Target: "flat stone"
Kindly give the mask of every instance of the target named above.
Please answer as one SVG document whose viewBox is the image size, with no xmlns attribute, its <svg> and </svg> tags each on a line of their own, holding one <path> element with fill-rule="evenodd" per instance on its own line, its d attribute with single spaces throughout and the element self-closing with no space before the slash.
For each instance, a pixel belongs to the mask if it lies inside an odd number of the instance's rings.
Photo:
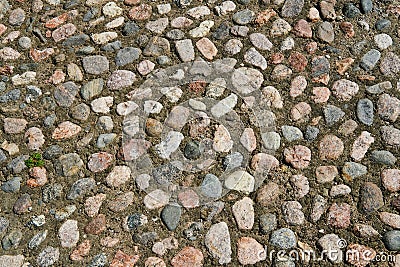
<svg viewBox="0 0 400 267">
<path fill-rule="evenodd" d="M 324 22 L 323 22 L 318 26 L 317 33 L 318 38 L 325 42 L 330 43 L 334 41 L 335 36 L 333 27 L 331 23 L 326 21 Z"/>
<path fill-rule="evenodd" d="M 252 229 L 254 222 L 254 211 L 253 202 L 250 198 L 246 197 L 241 200 L 236 202 L 232 207 L 232 212 L 233 214 L 239 229 L 243 230 L 248 229 Z"/>
<path fill-rule="evenodd" d="M 310 163 L 311 159 L 311 150 L 307 147 L 300 145 L 296 145 L 294 146 L 289 148 L 285 148 L 284 153 L 285 161 L 292 165 L 294 168 L 298 169 L 302 169 L 307 168 Z"/>
<path fill-rule="evenodd" d="M 240 170 L 232 173 L 227 177 L 224 184 L 227 189 L 234 190 L 248 194 L 254 190 L 254 186 L 255 182 L 254 177 L 247 172 L 245 171 Z"/>
<path fill-rule="evenodd" d="M 361 161 L 364 157 L 372 143 L 373 143 L 375 139 L 373 138 L 369 132 L 365 131 L 363 131 L 359 137 L 354 141 L 351 152 L 351 157 L 356 161 Z"/>
<path fill-rule="evenodd" d="M 126 47 L 118 51 L 115 58 L 115 62 L 117 66 L 124 66 L 129 64 L 133 62 L 139 58 L 142 52 L 141 51 L 139 48 L 131 47 Z"/>
<path fill-rule="evenodd" d="M 361 59 L 360 66 L 364 69 L 368 71 L 373 69 L 379 60 L 381 56 L 381 54 L 378 50 L 374 49 L 372 49 L 366 53 Z"/>
</svg>

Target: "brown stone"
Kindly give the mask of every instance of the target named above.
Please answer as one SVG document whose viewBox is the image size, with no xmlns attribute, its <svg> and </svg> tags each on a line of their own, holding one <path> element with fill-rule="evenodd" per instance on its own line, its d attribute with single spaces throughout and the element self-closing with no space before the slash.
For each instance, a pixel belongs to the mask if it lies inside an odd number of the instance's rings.
<svg viewBox="0 0 400 267">
<path fill-rule="evenodd" d="M 306 57 L 301 53 L 297 52 L 292 52 L 289 57 L 288 60 L 290 64 L 294 70 L 300 72 L 305 70 L 305 66 L 306 67 L 308 62 Z"/>
<path fill-rule="evenodd" d="M 106 228 L 106 218 L 104 214 L 99 214 L 88 224 L 86 225 L 85 229 L 85 233 L 95 235 L 97 235 L 104 231 Z"/>
<path fill-rule="evenodd" d="M 134 7 L 129 11 L 128 15 L 130 19 L 134 20 L 141 21 L 149 19 L 152 13 L 152 8 L 150 5 L 146 4 L 141 4 L 141 5 Z"/>
</svg>

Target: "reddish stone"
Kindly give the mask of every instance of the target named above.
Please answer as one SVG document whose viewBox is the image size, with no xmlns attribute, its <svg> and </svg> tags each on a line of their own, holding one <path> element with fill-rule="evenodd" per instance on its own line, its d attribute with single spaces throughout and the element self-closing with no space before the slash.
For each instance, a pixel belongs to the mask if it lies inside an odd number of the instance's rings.
<svg viewBox="0 0 400 267">
<path fill-rule="evenodd" d="M 73 18 L 79 13 L 75 10 L 73 10 L 69 12 L 66 12 L 56 17 L 49 20 L 45 23 L 45 27 L 48 28 L 52 29 L 55 28 L 64 23 L 68 20 Z"/>
<path fill-rule="evenodd" d="M 130 19 L 134 20 L 141 21 L 149 19 L 152 13 L 152 8 L 150 5 L 146 4 L 142 4 L 139 6 L 135 7 L 130 10 L 128 15 Z"/>
<path fill-rule="evenodd" d="M 340 203 L 342 204 L 333 203 L 329 210 L 328 217 L 328 224 L 336 228 L 342 229 L 346 228 L 350 225 L 351 211 L 351 207 L 350 205 L 346 203 Z"/>
<path fill-rule="evenodd" d="M 195 191 L 191 189 L 188 189 L 184 191 L 179 193 L 178 196 L 179 201 L 182 205 L 183 207 L 188 208 L 193 208 L 198 206 L 199 204 L 199 197 Z"/>
<path fill-rule="evenodd" d="M 344 75 L 347 70 L 351 65 L 354 61 L 354 59 L 350 58 L 346 58 L 342 60 L 338 60 L 336 63 L 337 68 L 337 72 L 341 75 Z"/>
<path fill-rule="evenodd" d="M 106 218 L 104 214 L 99 214 L 88 224 L 86 225 L 85 229 L 85 233 L 95 235 L 97 235 L 104 231 L 106 228 Z"/>
<path fill-rule="evenodd" d="M 119 212 L 126 209 L 127 207 L 133 203 L 134 197 L 134 193 L 132 192 L 127 192 L 118 196 L 112 201 L 109 204 L 109 209 L 114 212 Z"/>
<path fill-rule="evenodd" d="M 299 72 L 304 71 L 305 67 L 306 67 L 308 62 L 305 56 L 302 54 L 298 52 L 292 52 L 289 57 L 288 60 L 293 69 Z"/>
<path fill-rule="evenodd" d="M 113 238 L 108 236 L 104 238 L 103 237 L 100 241 L 100 244 L 105 247 L 110 247 L 108 248 L 115 246 L 119 241 L 119 239 L 117 238 Z"/>
<path fill-rule="evenodd" d="M 312 99 L 313 99 L 315 103 L 323 103 L 327 102 L 329 98 L 331 93 L 330 92 L 329 88 L 325 87 L 314 87 L 312 93 L 313 91 L 313 94 Z"/>
<path fill-rule="evenodd" d="M 311 107 L 308 103 L 304 102 L 301 102 L 297 104 L 291 109 L 291 118 L 295 121 L 305 119 L 305 117 L 311 113 Z"/>
<path fill-rule="evenodd" d="M 277 200 L 281 192 L 279 185 L 273 182 L 269 182 L 263 186 L 258 190 L 256 199 L 257 203 L 264 207 L 269 206 L 274 204 L 275 200 Z"/>
<path fill-rule="evenodd" d="M 138 5 L 140 2 L 140 0 L 124 0 L 124 4 L 129 5 Z"/>
<path fill-rule="evenodd" d="M 7 28 L 4 24 L 0 24 L 0 35 L 2 35 L 7 29 Z"/>
<path fill-rule="evenodd" d="M 312 31 L 311 27 L 307 21 L 303 19 L 300 19 L 296 24 L 293 29 L 296 36 L 306 38 L 312 38 Z"/>
<path fill-rule="evenodd" d="M 340 25 L 341 30 L 346 34 L 346 36 L 350 38 L 354 36 L 355 34 L 355 33 L 352 23 L 348 22 L 341 22 Z"/>
<path fill-rule="evenodd" d="M 203 258 L 204 260 L 203 254 L 201 251 L 193 247 L 188 246 L 184 248 L 179 252 L 179 253 L 172 258 L 171 263 L 173 267 L 189 267 L 187 266 L 195 267 L 199 267 L 203 266 Z"/>
<path fill-rule="evenodd" d="M 30 55 L 32 59 L 36 62 L 41 62 L 39 61 L 45 60 L 51 56 L 55 52 L 53 48 L 47 48 L 43 50 L 30 49 Z"/>
<path fill-rule="evenodd" d="M 75 33 L 76 29 L 77 29 L 75 25 L 71 23 L 68 23 L 53 31 L 51 36 L 52 36 L 55 42 L 58 42 L 67 38 Z"/>
<path fill-rule="evenodd" d="M 398 169 L 386 169 L 381 172 L 381 177 L 383 185 L 387 190 L 391 192 L 395 192 L 400 191 L 400 170 Z"/>
<path fill-rule="evenodd" d="M 0 74 L 5 75 L 11 75 L 13 72 L 14 67 L 13 66 L 5 65 L 4 67 L 0 67 Z"/>
<path fill-rule="evenodd" d="M 266 23 L 273 17 L 277 15 L 277 13 L 272 9 L 266 9 L 258 14 L 256 20 L 254 21 L 260 25 L 262 25 Z"/>
<path fill-rule="evenodd" d="M 31 179 L 27 180 L 27 185 L 31 187 L 35 187 L 42 186 L 47 183 L 48 179 L 47 178 L 47 173 L 45 168 L 43 167 L 34 167 L 29 170 L 30 177 L 31 176 L 35 179 Z"/>
<path fill-rule="evenodd" d="M 298 169 L 302 169 L 306 168 L 310 164 L 311 158 L 311 150 L 307 147 L 300 145 L 296 145 L 296 146 L 284 149 L 284 153 L 285 161 L 290 164 L 295 168 Z"/>
<path fill-rule="evenodd" d="M 95 153 L 91 155 L 88 161 L 88 169 L 93 172 L 99 172 L 104 170 L 108 168 L 111 164 L 114 159 L 113 155 L 106 152 L 98 152 L 100 153 Z"/>
<path fill-rule="evenodd" d="M 126 254 L 120 250 L 118 250 L 115 255 L 110 265 L 110 267 L 133 267 L 139 259 L 139 255 L 129 256 L 131 255 Z"/>
<path fill-rule="evenodd" d="M 369 247 L 363 245 L 357 244 L 351 244 L 347 247 L 346 256 L 347 262 L 357 267 L 363 267 L 367 266 L 370 262 L 374 260 L 376 256 L 376 251 L 373 249 Z"/>
<path fill-rule="evenodd" d="M 205 81 L 194 81 L 189 84 L 189 89 L 196 94 L 202 94 L 204 91 L 207 84 Z"/>
<path fill-rule="evenodd" d="M 344 149 L 344 145 L 342 140 L 339 138 L 333 135 L 327 135 L 320 141 L 319 148 L 319 155 L 322 160 L 330 159 L 331 160 L 335 160 L 339 158 L 342 154 Z"/>
<path fill-rule="evenodd" d="M 309 43 L 305 46 L 305 50 L 310 54 L 312 54 L 316 52 L 318 48 L 318 44 L 315 42 L 311 42 Z"/>
<path fill-rule="evenodd" d="M 276 53 L 272 54 L 270 58 L 270 62 L 273 64 L 278 64 L 282 63 L 284 59 L 284 55 L 281 53 Z"/>
<path fill-rule="evenodd" d="M 89 253 L 91 248 L 91 244 L 90 240 L 84 240 L 70 255 L 70 259 L 73 261 L 82 261 L 86 255 L 87 256 Z"/>
</svg>

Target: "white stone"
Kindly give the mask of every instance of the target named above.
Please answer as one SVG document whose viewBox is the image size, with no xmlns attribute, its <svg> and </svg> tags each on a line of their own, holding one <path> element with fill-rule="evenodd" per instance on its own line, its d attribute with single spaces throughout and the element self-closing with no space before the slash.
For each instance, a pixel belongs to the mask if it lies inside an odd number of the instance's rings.
<svg viewBox="0 0 400 267">
<path fill-rule="evenodd" d="M 97 113 L 103 113 L 105 114 L 110 112 L 110 108 L 113 104 L 113 97 L 109 96 L 105 97 L 103 97 L 93 100 L 91 103 L 92 110 Z"/>
<path fill-rule="evenodd" d="M 184 138 L 183 134 L 179 132 L 174 131 L 170 131 L 167 135 L 165 139 L 160 143 L 155 146 L 155 149 L 157 153 L 160 157 L 165 159 L 169 159 L 170 155 L 177 150 L 181 142 Z"/>
<path fill-rule="evenodd" d="M 234 107 L 236 106 L 238 98 L 237 95 L 233 94 L 230 94 L 229 96 L 223 99 L 216 104 L 211 108 L 211 114 L 217 118 L 224 116 L 224 115 L 233 110 Z"/>
<path fill-rule="evenodd" d="M 255 181 L 253 176 L 247 172 L 242 170 L 238 170 L 229 175 L 226 179 L 224 184 L 227 189 L 234 190 L 248 194 L 254 191 Z"/>
</svg>

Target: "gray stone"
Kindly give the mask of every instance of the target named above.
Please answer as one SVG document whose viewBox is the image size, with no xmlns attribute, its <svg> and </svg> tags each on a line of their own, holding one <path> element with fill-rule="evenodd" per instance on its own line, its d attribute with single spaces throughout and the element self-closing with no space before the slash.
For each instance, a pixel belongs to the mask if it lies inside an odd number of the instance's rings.
<svg viewBox="0 0 400 267">
<path fill-rule="evenodd" d="M 385 81 L 371 86 L 367 86 L 366 91 L 371 94 L 379 94 L 383 92 L 392 88 L 392 85 L 390 81 Z"/>
<path fill-rule="evenodd" d="M 222 185 L 217 176 L 216 176 L 212 174 L 207 174 L 204 179 L 200 187 L 202 193 L 207 197 L 213 198 L 217 198 L 221 197 L 222 193 Z"/>
<path fill-rule="evenodd" d="M 118 51 L 118 52 L 115 58 L 115 62 L 117 66 L 123 66 L 129 64 L 133 62 L 139 58 L 141 54 L 141 50 L 138 48 L 131 47 L 127 47 Z"/>
<path fill-rule="evenodd" d="M 86 266 L 89 267 L 104 267 L 108 265 L 108 262 L 107 257 L 105 253 L 102 253 L 95 255 L 88 265 Z"/>
<path fill-rule="evenodd" d="M 372 11 L 373 7 L 373 5 L 372 0 L 361 0 L 361 8 L 363 12 L 364 13 L 368 13 Z"/>
<path fill-rule="evenodd" d="M 52 145 L 47 148 L 43 154 L 43 158 L 48 160 L 52 160 L 57 159 L 60 155 L 61 157 L 62 151 L 63 153 L 63 148 L 58 145 Z"/>
<path fill-rule="evenodd" d="M 223 164 L 225 171 L 229 171 L 239 167 L 241 166 L 243 160 L 243 156 L 242 154 L 238 152 L 234 152 L 234 153 L 227 155 L 223 160 Z"/>
<path fill-rule="evenodd" d="M 26 166 L 25 161 L 29 159 L 29 156 L 27 155 L 22 155 L 15 158 L 7 165 L 7 169 L 12 170 L 14 174 L 18 174 L 18 173 L 22 172 L 22 170 L 26 168 Z"/>
<path fill-rule="evenodd" d="M 1 188 L 4 192 L 10 193 L 14 193 L 19 192 L 21 184 L 22 178 L 20 177 L 13 177 L 13 178 L 7 181 L 2 183 Z"/>
<path fill-rule="evenodd" d="M 360 194 L 360 204 L 361 208 L 364 213 L 370 213 L 378 211 L 380 208 L 384 206 L 383 194 L 382 193 L 381 189 L 375 184 L 370 182 L 366 182 L 361 186 L 359 196 Z"/>
<path fill-rule="evenodd" d="M 228 23 L 226 22 L 222 22 L 213 33 L 212 35 L 215 39 L 220 40 L 222 40 L 228 37 L 229 35 L 230 27 Z"/>
<path fill-rule="evenodd" d="M 375 150 L 371 152 L 371 158 L 374 162 L 387 165 L 394 165 L 397 160 L 395 156 L 390 152 L 385 150 Z"/>
<path fill-rule="evenodd" d="M 179 205 L 175 204 L 169 204 L 164 207 L 160 215 L 161 219 L 168 229 L 168 230 L 172 231 L 176 229 L 179 223 L 182 211 L 182 209 Z"/>
<path fill-rule="evenodd" d="M 244 55 L 244 60 L 245 62 L 250 64 L 261 69 L 261 70 L 265 70 L 266 69 L 268 65 L 266 59 L 254 48 L 250 48 Z"/>
<path fill-rule="evenodd" d="M 282 228 L 272 232 L 269 242 L 271 245 L 279 247 L 281 249 L 289 249 L 295 247 L 297 243 L 297 239 L 294 232 L 291 230 L 287 228 Z"/>
<path fill-rule="evenodd" d="M 266 133 L 262 133 L 261 136 L 263 141 L 264 147 L 268 150 L 270 150 L 275 151 L 279 149 L 280 145 L 280 136 L 278 133 L 274 132 L 268 132 Z"/>
<path fill-rule="evenodd" d="M 319 133 L 319 129 L 317 127 L 311 126 L 307 126 L 304 136 L 307 141 L 312 141 L 316 139 Z"/>
<path fill-rule="evenodd" d="M 0 0 L 0 18 L 1 20 L 4 16 L 4 15 L 11 7 L 8 1 L 6 0 Z"/>
<path fill-rule="evenodd" d="M 22 232 L 18 230 L 14 230 L 3 237 L 2 242 L 2 246 L 4 250 L 9 250 L 13 248 L 15 248 L 19 246 L 21 239 L 22 241 L 23 234 Z"/>
<path fill-rule="evenodd" d="M 380 68 L 381 72 L 386 76 L 391 76 L 391 77 L 395 76 L 399 71 L 400 73 L 400 59 L 396 54 L 392 52 L 388 52 L 383 59 L 382 61 L 381 59 Z"/>
<path fill-rule="evenodd" d="M 168 39 L 175 40 L 180 40 L 184 38 L 185 37 L 185 33 L 182 31 L 178 29 L 174 29 L 170 31 L 166 33 L 166 35 Z"/>
<path fill-rule="evenodd" d="M 331 23 L 324 21 L 326 22 L 322 22 L 318 27 L 317 32 L 318 37 L 323 41 L 330 43 L 334 41 L 334 31 L 333 27 Z"/>
<path fill-rule="evenodd" d="M 353 18 L 360 14 L 361 14 L 359 9 L 352 3 L 346 3 L 343 8 L 343 13 L 346 17 L 351 18 Z"/>
<path fill-rule="evenodd" d="M 54 184 L 50 184 L 45 186 L 42 191 L 42 198 L 43 202 L 48 203 L 53 200 L 61 198 L 63 190 L 63 186 L 61 184 L 55 183 Z"/>
<path fill-rule="evenodd" d="M 133 241 L 140 244 L 145 245 L 149 245 L 149 244 L 154 242 L 157 238 L 158 240 L 158 234 L 155 232 L 147 232 L 139 234 L 134 234 L 132 237 Z"/>
<path fill-rule="evenodd" d="M 147 45 L 143 51 L 143 55 L 148 56 L 158 56 L 165 55 L 170 53 L 170 45 L 167 39 L 161 37 L 157 37 L 157 36 L 149 40 L 148 44 Z"/>
<path fill-rule="evenodd" d="M 263 214 L 259 217 L 260 233 L 264 235 L 269 234 L 269 233 L 277 228 L 277 218 L 275 214 L 269 213 L 265 213 L 267 214 Z"/>
<path fill-rule="evenodd" d="M 184 39 L 186 40 L 182 40 L 178 41 L 175 43 L 176 49 L 180 58 L 183 62 L 186 62 L 194 60 L 195 56 L 194 48 L 191 40 L 189 39 Z"/>
<path fill-rule="evenodd" d="M 170 163 L 164 165 L 162 165 L 153 169 L 152 174 L 152 175 L 154 179 L 158 184 L 163 185 L 169 184 L 179 178 L 179 177 L 181 173 L 179 169 Z"/>
<path fill-rule="evenodd" d="M 28 37 L 24 36 L 24 37 L 19 38 L 18 43 L 19 46 L 23 49 L 29 49 L 31 46 L 31 39 Z"/>
<path fill-rule="evenodd" d="M 184 150 L 184 154 L 187 159 L 191 159 L 191 160 L 199 158 L 201 154 L 200 146 L 199 142 L 195 141 L 189 141 L 185 146 Z"/>
<path fill-rule="evenodd" d="M 89 100 L 98 95 L 102 92 L 104 84 L 104 80 L 100 78 L 99 79 L 95 79 L 90 81 L 82 86 L 81 91 L 81 95 L 85 100 Z"/>
<path fill-rule="evenodd" d="M 367 172 L 367 167 L 359 163 L 353 162 L 346 162 L 343 167 L 342 172 L 345 177 L 350 179 L 351 180 L 355 178 L 359 177 L 366 174 L 368 171 Z"/>
<path fill-rule="evenodd" d="M 384 29 L 392 27 L 391 26 L 391 21 L 387 19 L 379 19 L 375 24 L 375 28 L 380 31 L 384 30 Z"/>
<path fill-rule="evenodd" d="M 400 231 L 398 230 L 391 230 L 393 231 L 388 231 L 384 234 L 383 239 L 383 241 L 387 249 L 391 251 L 396 251 L 400 250 Z"/>
<path fill-rule="evenodd" d="M 122 44 L 121 41 L 117 40 L 117 41 L 112 42 L 105 45 L 100 49 L 107 52 L 111 52 L 120 50 L 122 48 Z"/>
<path fill-rule="evenodd" d="M 238 24 L 241 25 L 245 25 L 249 23 L 254 19 L 255 13 L 252 11 L 248 9 L 246 9 L 241 11 L 240 11 L 236 13 L 232 16 L 233 21 Z"/>
<path fill-rule="evenodd" d="M 282 9 L 281 13 L 283 17 L 293 17 L 298 16 L 301 12 L 304 5 L 304 0 L 286 0 L 282 8 Z"/>
<path fill-rule="evenodd" d="M 9 220 L 7 218 L 0 216 L 0 235 L 1 235 L 5 232 L 9 225 Z"/>
<path fill-rule="evenodd" d="M 80 34 L 78 35 L 72 36 L 66 39 L 62 44 L 63 46 L 70 47 L 81 46 L 83 45 L 90 40 L 90 37 L 88 35 L 84 34 Z"/>
<path fill-rule="evenodd" d="M 357 117 L 359 120 L 361 122 L 366 125 L 370 126 L 373 124 L 374 118 L 374 109 L 372 101 L 368 99 L 362 99 L 358 101 L 357 106 Z"/>
<path fill-rule="evenodd" d="M 11 101 L 15 101 L 19 99 L 21 94 L 21 93 L 20 89 L 14 89 L 2 95 L 0 95 L 0 103 L 7 103 Z"/>
<path fill-rule="evenodd" d="M 303 135 L 302 131 L 298 128 L 293 126 L 285 125 L 281 126 L 282 134 L 284 137 L 288 142 L 292 142 L 298 140 L 303 139 Z"/>
<path fill-rule="evenodd" d="M 372 49 L 366 53 L 361 59 L 360 65 L 364 70 L 368 71 L 373 69 L 379 60 L 381 56 L 381 54 L 378 50 L 374 49 Z"/>
<path fill-rule="evenodd" d="M 109 63 L 108 59 L 104 56 L 96 55 L 98 56 L 88 56 L 83 58 L 82 61 L 83 67 L 86 72 L 90 74 L 98 75 L 103 73 L 109 70 Z"/>
<path fill-rule="evenodd" d="M 107 134 L 100 134 L 97 140 L 96 146 L 99 148 L 103 148 L 107 146 L 109 144 L 113 142 L 113 141 L 117 136 L 117 134 L 113 133 L 109 133 Z"/>
<path fill-rule="evenodd" d="M 381 127 L 381 131 L 382 139 L 389 145 L 396 146 L 400 146 L 400 130 L 392 126 L 383 126 Z"/>
<path fill-rule="evenodd" d="M 249 31 L 249 28 L 246 26 L 241 26 L 235 25 L 230 28 L 230 32 L 235 36 L 246 37 Z"/>
<path fill-rule="evenodd" d="M 28 247 L 29 249 L 33 249 L 37 247 L 45 240 L 47 236 L 48 230 L 43 230 L 45 231 L 41 231 L 32 237 L 28 243 Z"/>
<path fill-rule="evenodd" d="M 56 164 L 56 169 L 59 174 L 65 176 L 72 176 L 78 174 L 79 170 L 83 167 L 84 163 L 80 157 L 77 153 L 71 153 L 60 156 L 58 160 L 58 164 Z"/>
<path fill-rule="evenodd" d="M 71 114 L 72 118 L 82 121 L 86 121 L 88 118 L 90 114 L 90 107 L 84 103 L 81 103 L 71 108 Z"/>
<path fill-rule="evenodd" d="M 340 119 L 344 117 L 345 113 L 339 108 L 333 105 L 327 104 L 323 111 L 326 123 L 329 126 L 331 126 L 338 122 Z"/>
<path fill-rule="evenodd" d="M 122 32 L 124 36 L 129 36 L 133 35 L 139 31 L 140 29 L 140 27 L 133 21 L 129 21 L 124 24 L 124 27 Z"/>
<path fill-rule="evenodd" d="M 84 196 L 94 189 L 96 185 L 96 183 L 94 179 L 92 178 L 84 178 L 77 180 L 71 187 L 69 192 L 67 196 L 67 199 L 72 200 L 80 198 Z"/>
</svg>

